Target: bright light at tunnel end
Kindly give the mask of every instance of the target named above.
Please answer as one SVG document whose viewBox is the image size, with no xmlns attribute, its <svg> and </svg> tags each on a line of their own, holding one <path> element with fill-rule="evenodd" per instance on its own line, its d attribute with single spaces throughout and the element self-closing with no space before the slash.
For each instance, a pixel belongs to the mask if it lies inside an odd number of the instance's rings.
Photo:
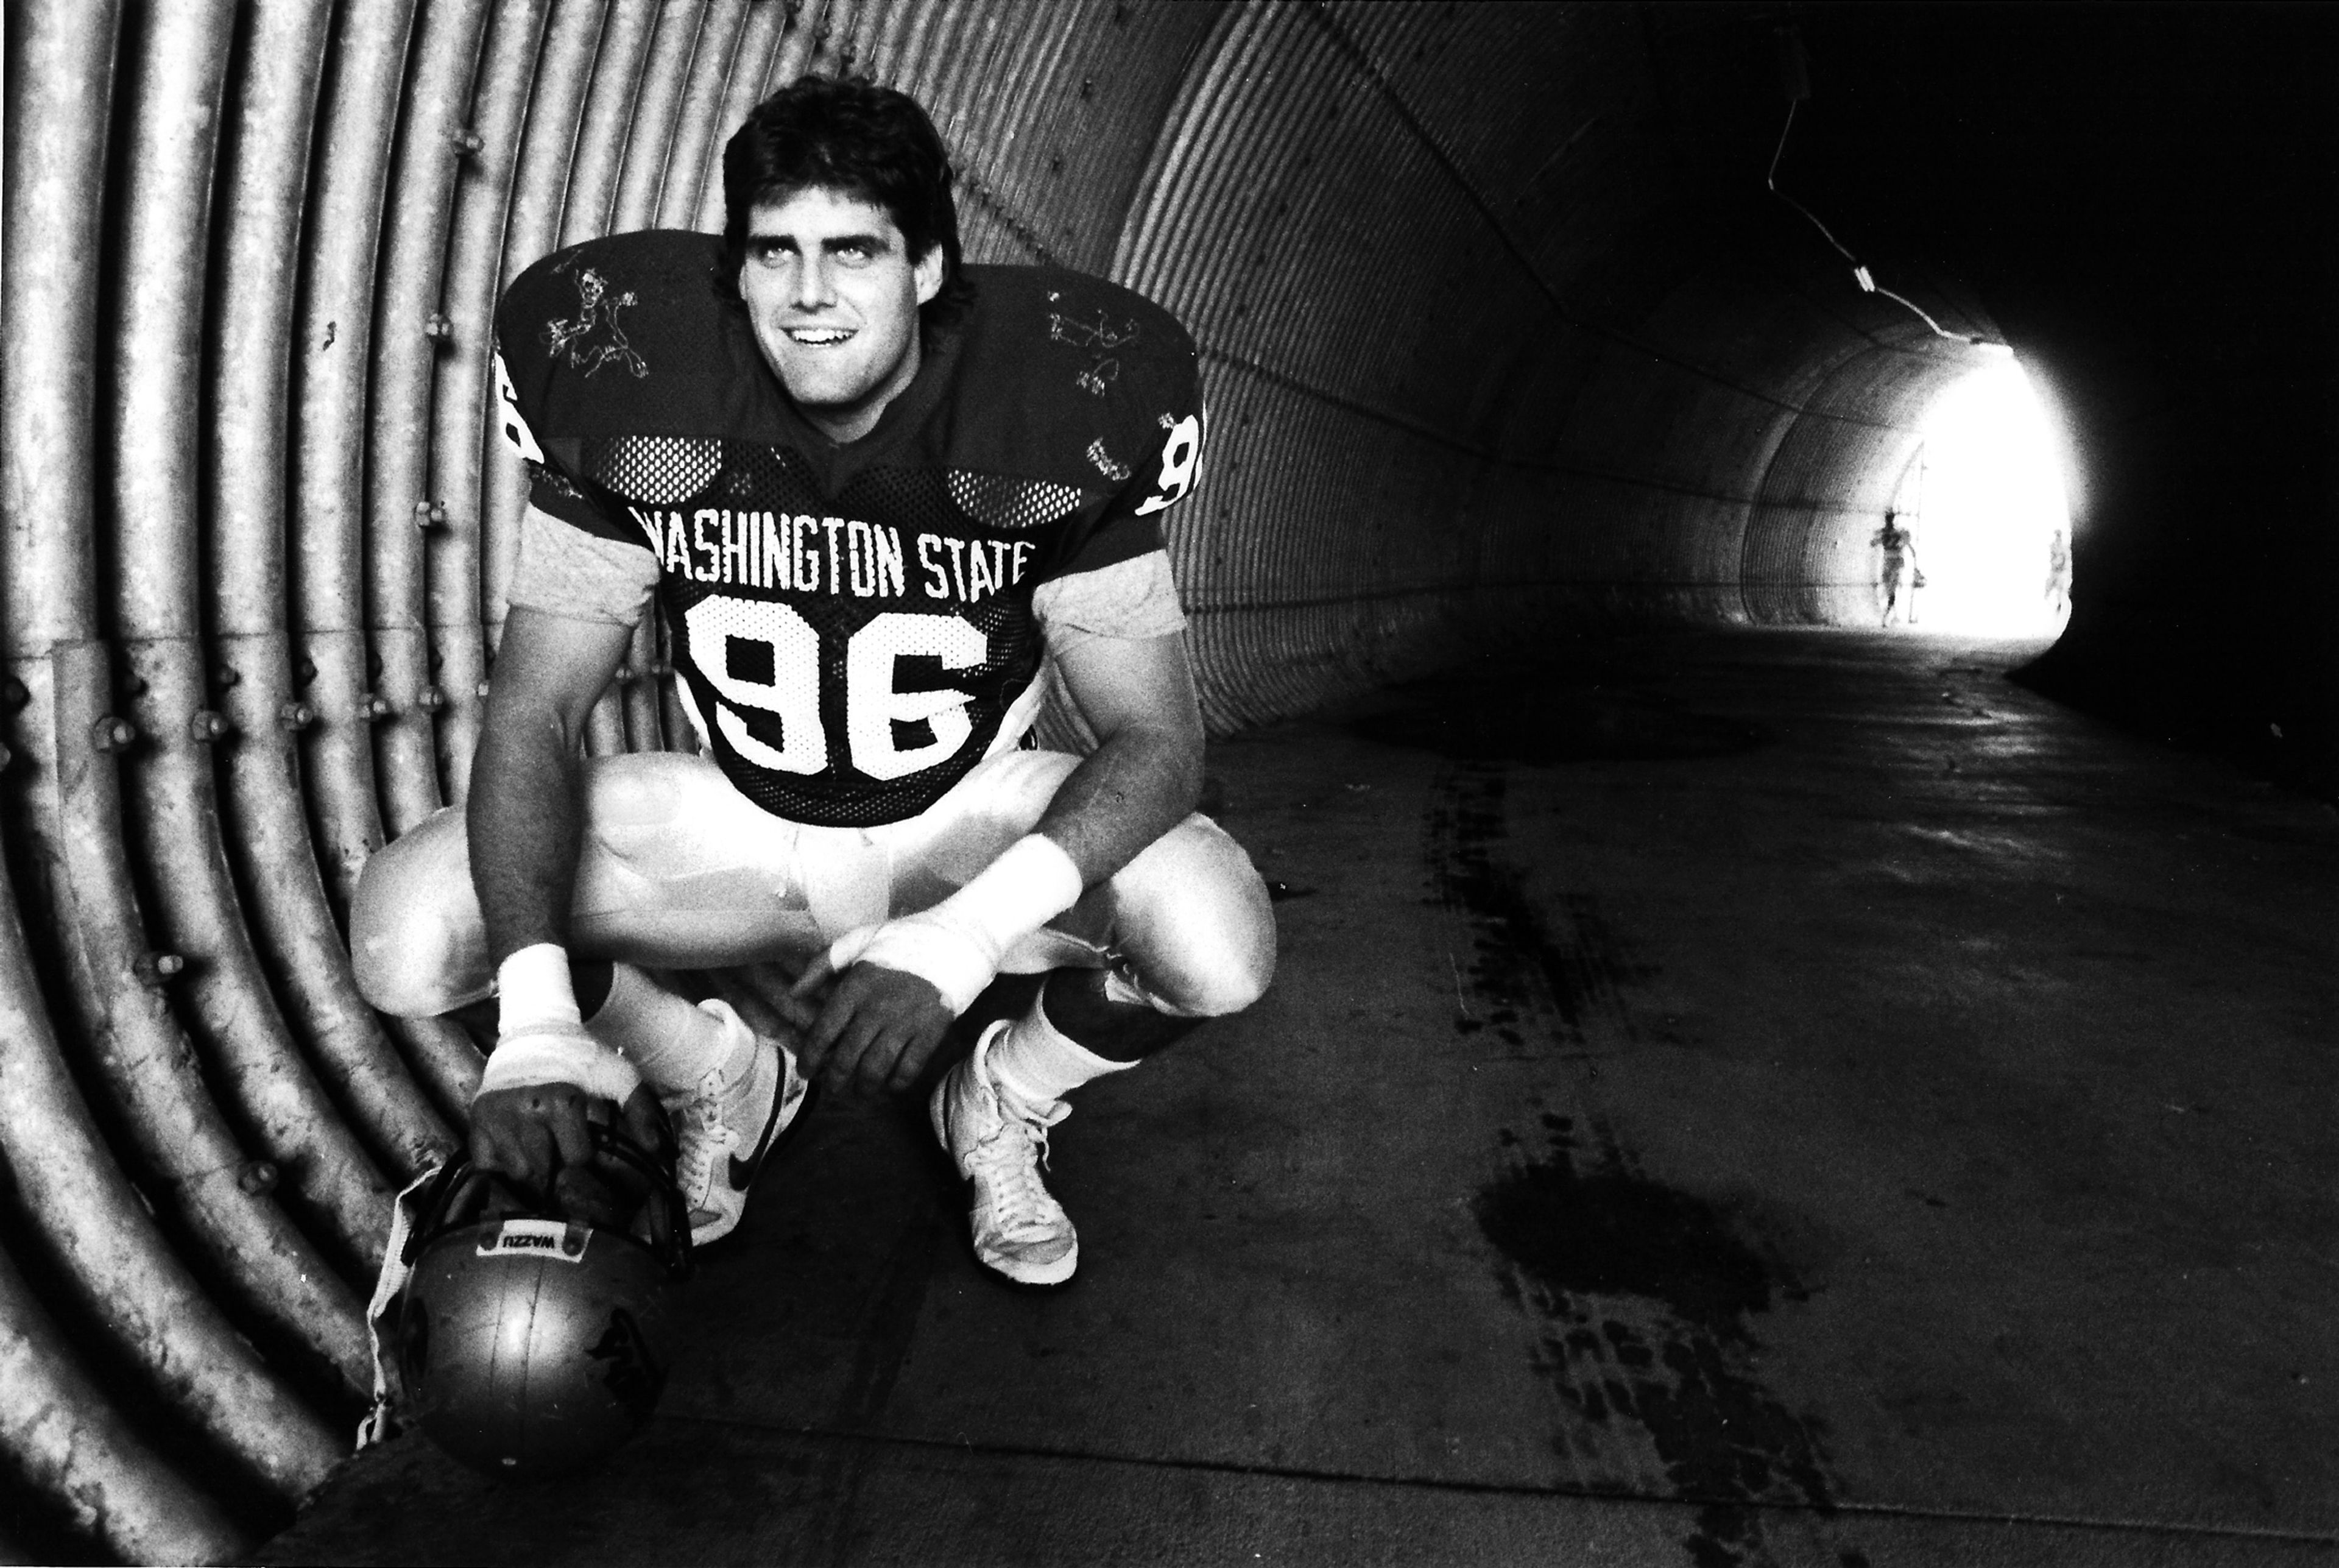
<svg viewBox="0 0 2339 1568">
<path fill-rule="evenodd" d="M 1924 581 L 1915 595 L 1915 630 L 1937 633 L 2013 636 L 2054 636 L 2068 619 L 2070 586 L 2070 518 L 2059 428 L 2022 366 L 1999 344 L 1999 352 L 1944 390 L 1927 410 L 1920 424 L 1923 443 L 1913 525 L 1915 567 Z"/>
</svg>

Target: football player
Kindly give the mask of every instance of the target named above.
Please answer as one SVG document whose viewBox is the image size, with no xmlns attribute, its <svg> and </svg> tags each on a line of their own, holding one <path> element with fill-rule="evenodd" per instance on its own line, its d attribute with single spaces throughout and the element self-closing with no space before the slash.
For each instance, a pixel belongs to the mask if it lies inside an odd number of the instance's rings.
<svg viewBox="0 0 2339 1568">
<path fill-rule="evenodd" d="M 697 1241 L 735 1227 L 756 1168 L 814 1082 L 901 1091 L 917 1081 L 950 1025 L 1001 972 L 1046 974 L 1030 1009 L 992 1024 L 931 1096 L 932 1126 L 971 1186 L 974 1249 L 1016 1282 L 1060 1284 L 1077 1266 L 1076 1232 L 1040 1175 L 1067 1093 L 1256 1000 L 1271 978 L 1275 935 L 1264 887 L 1244 852 L 1195 807 L 1203 738 L 1160 518 L 1194 488 L 1202 438 L 1194 345 L 1172 317 L 1126 289 L 1059 268 L 962 265 L 946 152 L 914 100 L 863 81 L 806 77 L 759 105 L 725 152 L 725 233 L 642 232 L 598 239 L 544 259 L 513 282 L 497 313 L 501 424 L 529 466 L 532 488 L 467 811 L 445 810 L 377 854 L 361 879 L 351 930 L 361 987 L 377 1007 L 414 1017 L 499 998 L 498 1038 L 471 1114 L 477 1162 L 528 1181 L 585 1152 L 587 1100 L 666 1104 Z M 699 751 L 582 759 L 582 727 L 655 598 Z M 1050 691 L 1094 741 L 1082 755 L 1032 749 L 1028 731 Z M 658 972 L 728 969 L 725 996 L 693 1005 Z"/>
</svg>

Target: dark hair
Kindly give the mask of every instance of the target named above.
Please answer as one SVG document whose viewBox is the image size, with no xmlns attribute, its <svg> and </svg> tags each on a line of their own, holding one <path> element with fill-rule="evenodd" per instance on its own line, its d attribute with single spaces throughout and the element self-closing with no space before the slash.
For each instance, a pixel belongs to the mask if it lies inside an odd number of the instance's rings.
<svg viewBox="0 0 2339 1568">
<path fill-rule="evenodd" d="M 750 210 L 812 188 L 848 194 L 883 209 L 900 231 L 914 262 L 939 246 L 945 261 L 942 289 L 920 311 L 928 331 L 943 327 L 972 297 L 964 279 L 951 165 L 942 140 L 921 105 L 907 94 L 861 78 L 807 74 L 759 104 L 726 145 L 724 156 L 725 282 L 734 292 L 745 258 Z"/>
</svg>

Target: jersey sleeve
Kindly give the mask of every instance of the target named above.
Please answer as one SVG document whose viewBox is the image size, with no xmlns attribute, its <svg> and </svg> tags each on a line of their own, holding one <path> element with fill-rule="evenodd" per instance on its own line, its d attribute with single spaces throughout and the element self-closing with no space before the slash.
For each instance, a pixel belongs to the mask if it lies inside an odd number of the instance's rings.
<svg viewBox="0 0 2339 1568">
<path fill-rule="evenodd" d="M 499 341 L 494 359 L 498 428 L 503 441 L 523 459 L 529 478 L 530 506 L 590 533 L 610 533 L 603 509 L 586 495 L 565 467 L 553 459 L 537 435 L 536 424 L 518 390 Z"/>
<path fill-rule="evenodd" d="M 557 399 L 575 403 L 575 389 L 560 384 L 577 376 L 576 367 L 552 350 L 563 327 L 565 297 L 550 257 L 526 271 L 508 287 L 496 311 L 494 367 L 497 426 L 501 438 L 523 459 L 529 478 L 529 503 L 537 510 L 607 542 L 641 544 L 640 528 L 590 493 L 578 474 L 581 442 L 562 433 L 549 410 Z"/>
<path fill-rule="evenodd" d="M 1067 577 L 1115 566 L 1163 551 L 1162 516 L 1191 493 L 1199 481 L 1205 430 L 1197 350 L 1190 337 L 1170 314 L 1132 295 L 1120 294 L 1132 337 L 1112 355 L 1113 377 L 1104 384 L 1101 428 L 1087 454 L 1095 469 L 1119 487 L 1095 520 L 1064 557 L 1052 576 Z"/>
<path fill-rule="evenodd" d="M 578 372 L 558 350 L 566 298 L 577 292 L 573 281 L 564 290 L 556 268 L 541 264 L 524 272 L 507 291 L 496 312 L 495 409 L 498 435 L 524 462 L 529 479 L 528 507 L 521 521 L 518 555 L 508 593 L 510 605 L 570 619 L 637 626 L 660 575 L 659 558 L 646 544 L 640 527 L 582 482 L 577 468 L 581 448 L 555 409 L 576 401 L 576 389 L 563 383 Z"/>
</svg>

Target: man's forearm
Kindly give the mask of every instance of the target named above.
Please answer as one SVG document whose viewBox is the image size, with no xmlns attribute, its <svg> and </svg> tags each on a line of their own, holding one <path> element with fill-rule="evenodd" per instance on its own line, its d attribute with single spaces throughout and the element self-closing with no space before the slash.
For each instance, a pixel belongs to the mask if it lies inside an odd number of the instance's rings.
<svg viewBox="0 0 2339 1568">
<path fill-rule="evenodd" d="M 925 983 L 911 1004 L 936 1029 L 972 1004 L 1012 946 L 1120 870 L 1188 815 L 1199 791 L 1199 731 L 1137 724 L 1119 728 L 1066 777 L 1031 835 L 1011 845 L 973 879 L 933 908 L 848 932 L 799 980 L 790 995 L 801 997 L 826 983 L 829 975 L 853 971 L 823 1004 L 810 1038 L 815 1057 L 824 1054 L 867 998 L 853 987 L 865 984 L 865 971 L 895 971 Z"/>
<path fill-rule="evenodd" d="M 1200 790 L 1202 754 L 1198 736 L 1181 729 L 1130 727 L 1110 735 L 1066 778 L 1035 829 L 1064 850 L 1080 870 L 1084 885 L 1094 886 L 1110 876 L 1194 810 Z"/>
<path fill-rule="evenodd" d="M 513 952 L 542 942 L 567 945 L 568 915 L 580 838 L 581 763 L 556 715 L 541 711 L 518 721 L 490 726 L 477 754 L 467 810 L 471 873 L 485 926 L 489 961 L 498 963 Z"/>
</svg>

